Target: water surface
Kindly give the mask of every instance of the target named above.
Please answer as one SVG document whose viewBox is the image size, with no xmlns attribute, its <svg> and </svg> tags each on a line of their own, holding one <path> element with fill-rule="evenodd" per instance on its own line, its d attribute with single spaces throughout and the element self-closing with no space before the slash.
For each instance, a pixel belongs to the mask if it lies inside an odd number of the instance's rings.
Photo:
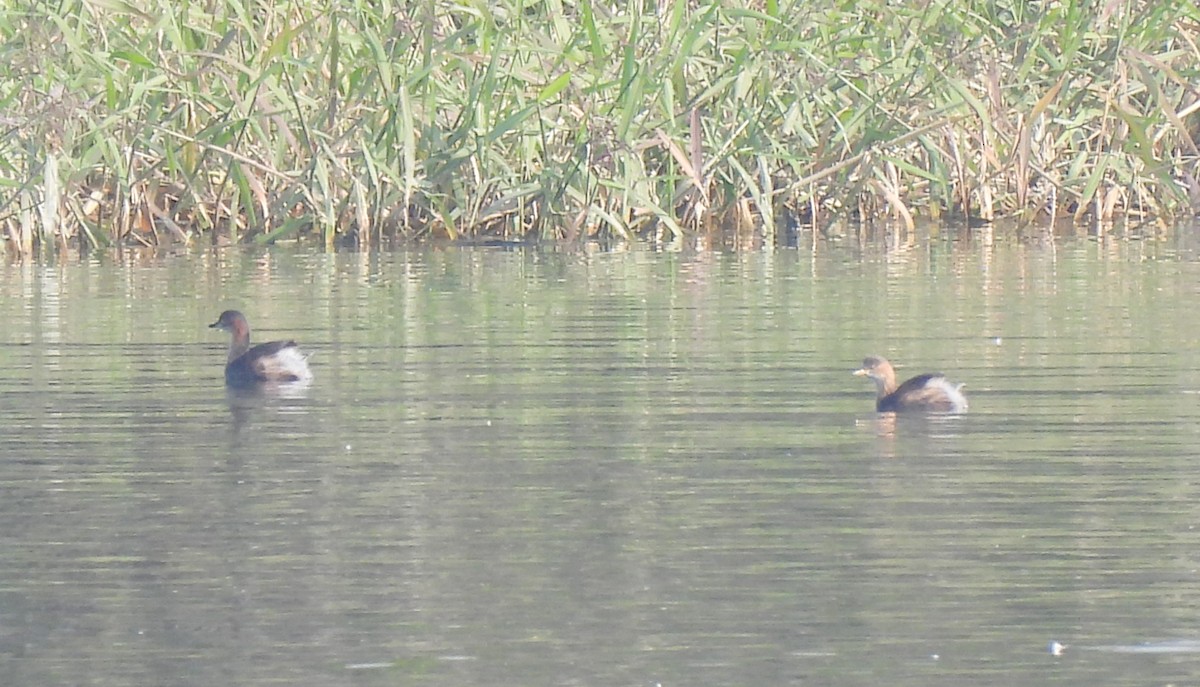
<svg viewBox="0 0 1200 687">
<path fill-rule="evenodd" d="M 0 273 L 0 484 L 4 558 L 0 565 L 0 663 L 11 684 L 580 685 L 881 684 L 1143 684 L 1187 681 L 1198 658 L 1200 385 L 1197 252 L 1186 232 L 1173 239 L 926 237 L 911 242 L 820 240 L 806 246 L 744 253 L 435 249 L 389 253 L 316 255 L 285 249 L 7 266 Z M 313 352 L 314 385 L 291 395 L 229 395 L 220 378 L 227 336 L 206 327 L 228 306 L 246 310 L 258 341 L 290 336 Z M 909 375 L 938 368 L 966 386 L 972 410 L 962 417 L 896 418 L 873 414 L 871 386 L 849 373 L 870 352 L 888 355 Z"/>
</svg>

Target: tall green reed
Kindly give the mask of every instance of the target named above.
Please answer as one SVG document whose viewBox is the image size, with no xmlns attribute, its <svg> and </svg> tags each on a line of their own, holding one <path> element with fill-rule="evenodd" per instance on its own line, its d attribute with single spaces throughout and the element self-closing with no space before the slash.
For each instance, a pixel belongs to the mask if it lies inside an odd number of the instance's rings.
<svg viewBox="0 0 1200 687">
<path fill-rule="evenodd" d="M 118 242 L 319 240 L 328 245 L 403 237 L 575 238 L 594 235 L 671 237 L 733 224 L 771 235 L 781 219 L 892 218 L 910 224 L 922 217 L 1058 217 L 1104 222 L 1120 214 L 1165 219 L 1197 211 L 1186 190 L 1196 186 L 1200 12 L 1191 1 L 1111 4 L 1086 11 L 1081 3 L 765 1 L 742 8 L 719 2 L 600 3 L 553 0 L 492 2 L 231 2 L 135 5 L 119 0 L 66 0 L 0 10 L 0 42 L 8 58 L 0 95 L 6 127 L 0 142 L 0 181 L 10 192 L 0 210 L 9 246 L 20 253 L 74 241 L 93 247 Z"/>
</svg>

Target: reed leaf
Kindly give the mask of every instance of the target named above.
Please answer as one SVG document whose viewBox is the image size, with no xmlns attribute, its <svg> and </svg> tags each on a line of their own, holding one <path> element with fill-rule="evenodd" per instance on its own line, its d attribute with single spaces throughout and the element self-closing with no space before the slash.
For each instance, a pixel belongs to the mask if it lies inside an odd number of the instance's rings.
<svg viewBox="0 0 1200 687">
<path fill-rule="evenodd" d="M 1052 194 L 1056 213 L 1087 222 L 1096 213 L 1167 218 L 1192 213 L 1192 202 L 1173 179 L 1199 176 L 1200 9 L 1193 3 L 979 3 L 797 2 L 774 0 L 742 7 L 710 1 L 611 7 L 590 0 L 440 4 L 427 0 L 337 6 L 300 0 L 285 6 L 257 0 L 178 5 L 159 0 L 137 5 L 120 0 L 67 0 L 0 12 L 0 42 L 7 78 L 0 81 L 0 187 L 37 189 L 44 159 L 59 161 L 58 226 L 29 221 L 29 207 L 15 200 L 0 208 L 4 237 L 20 253 L 29 227 L 31 248 L 59 241 L 176 241 L 212 231 L 251 241 L 312 238 L 330 246 L 343 237 L 579 236 L 677 235 L 696 228 L 694 210 L 744 219 L 749 209 L 769 232 L 781 210 L 800 223 L 899 212 L 913 217 L 1023 215 L 1045 209 Z M 702 136 L 695 135 L 693 111 L 702 114 Z"/>
</svg>

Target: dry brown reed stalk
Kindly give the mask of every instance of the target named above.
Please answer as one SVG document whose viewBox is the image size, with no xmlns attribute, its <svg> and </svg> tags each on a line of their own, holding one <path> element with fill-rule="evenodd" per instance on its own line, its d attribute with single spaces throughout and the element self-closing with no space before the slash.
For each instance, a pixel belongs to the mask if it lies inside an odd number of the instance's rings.
<svg viewBox="0 0 1200 687">
<path fill-rule="evenodd" d="M 531 6 L 502 0 L 487 7 L 401 1 L 386 13 L 377 7 L 224 2 L 182 7 L 161 0 L 146 6 L 68 0 L 58 5 L 35 4 L 0 26 L 7 61 L 0 146 L 0 182 L 14 190 L 0 217 L 11 250 L 24 254 L 58 245 L 215 240 L 268 242 L 304 238 L 330 247 L 344 241 L 362 246 L 389 239 L 676 237 L 730 223 L 771 233 L 776 225 L 896 217 L 906 226 L 928 218 L 1070 218 L 1081 222 L 1153 215 L 1164 221 L 1197 211 L 1185 180 L 1200 177 L 1199 11 L 1193 3 L 1015 3 L 983 6 L 958 0 L 932 7 L 874 0 L 857 3 L 770 2 L 743 8 L 711 2 L 675 3 L 617 14 L 593 4 Z"/>
</svg>

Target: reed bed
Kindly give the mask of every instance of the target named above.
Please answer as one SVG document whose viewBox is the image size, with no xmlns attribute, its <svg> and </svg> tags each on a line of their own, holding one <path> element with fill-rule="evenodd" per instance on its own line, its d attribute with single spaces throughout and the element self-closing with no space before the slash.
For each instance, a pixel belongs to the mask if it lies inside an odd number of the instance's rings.
<svg viewBox="0 0 1200 687">
<path fill-rule="evenodd" d="M 1080 2 L 929 0 L 911 3 L 864 0 L 603 3 L 550 0 L 318 2 L 62 0 L 58 3 L 12 3 L 0 13 L 5 78 L 0 81 L 0 181 L 7 189 L 0 212 L 9 250 L 24 253 L 74 243 L 90 248 L 122 243 L 303 240 L 368 245 L 382 239 L 541 239 L 672 236 L 730 226 L 771 234 L 788 223 L 889 218 L 910 225 L 919 218 L 1109 220 L 1119 216 L 1169 220 L 1199 209 L 1200 11 L 1193 0 Z"/>
</svg>

